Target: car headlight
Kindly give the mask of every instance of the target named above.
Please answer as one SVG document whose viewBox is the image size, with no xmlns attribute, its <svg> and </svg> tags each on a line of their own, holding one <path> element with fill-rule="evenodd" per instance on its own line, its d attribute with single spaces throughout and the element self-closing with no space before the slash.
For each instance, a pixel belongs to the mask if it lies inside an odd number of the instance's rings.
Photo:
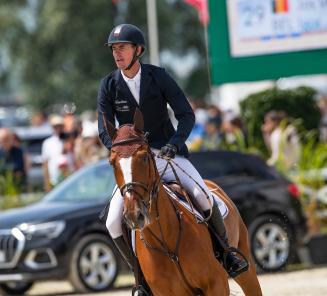
<svg viewBox="0 0 327 296">
<path fill-rule="evenodd" d="M 18 227 L 26 237 L 26 239 L 37 238 L 45 238 L 52 239 L 57 237 L 61 234 L 65 227 L 65 221 L 52 221 L 54 222 L 38 223 L 32 224 L 26 223 L 20 224 Z"/>
</svg>

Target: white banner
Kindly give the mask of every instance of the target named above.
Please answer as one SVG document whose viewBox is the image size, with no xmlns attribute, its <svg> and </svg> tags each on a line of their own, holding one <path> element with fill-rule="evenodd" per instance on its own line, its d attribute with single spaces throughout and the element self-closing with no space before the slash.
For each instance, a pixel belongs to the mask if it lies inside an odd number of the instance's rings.
<svg viewBox="0 0 327 296">
<path fill-rule="evenodd" d="M 327 48 L 327 0 L 227 0 L 229 36 L 231 52 L 232 57 L 252 56 L 277 53 L 297 51 Z"/>
</svg>

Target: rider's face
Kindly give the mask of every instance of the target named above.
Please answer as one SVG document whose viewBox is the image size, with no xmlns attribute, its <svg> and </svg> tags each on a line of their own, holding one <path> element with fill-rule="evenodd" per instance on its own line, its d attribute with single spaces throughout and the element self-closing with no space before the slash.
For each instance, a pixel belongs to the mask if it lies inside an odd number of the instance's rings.
<svg viewBox="0 0 327 296">
<path fill-rule="evenodd" d="M 135 49 L 135 46 L 129 43 L 117 43 L 112 45 L 112 51 L 116 64 L 118 68 L 123 70 L 123 69 L 127 68 L 131 61 L 132 61 Z"/>
</svg>

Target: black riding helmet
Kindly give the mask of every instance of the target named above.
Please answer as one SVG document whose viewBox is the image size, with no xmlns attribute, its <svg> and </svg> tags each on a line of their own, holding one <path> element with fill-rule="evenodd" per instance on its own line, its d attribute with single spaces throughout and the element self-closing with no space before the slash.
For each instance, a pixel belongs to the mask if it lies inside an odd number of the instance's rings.
<svg viewBox="0 0 327 296">
<path fill-rule="evenodd" d="M 141 55 L 137 55 L 137 50 L 135 49 L 134 57 L 133 58 L 130 64 L 126 69 L 130 69 L 136 61 L 138 59 L 142 56 L 145 50 L 145 41 L 144 36 L 141 30 L 137 27 L 133 25 L 129 24 L 123 24 L 116 26 L 111 32 L 108 38 L 108 42 L 103 45 L 110 47 L 111 48 L 113 44 L 118 43 L 130 43 L 136 46 L 141 46 L 142 50 L 140 54 Z"/>
</svg>

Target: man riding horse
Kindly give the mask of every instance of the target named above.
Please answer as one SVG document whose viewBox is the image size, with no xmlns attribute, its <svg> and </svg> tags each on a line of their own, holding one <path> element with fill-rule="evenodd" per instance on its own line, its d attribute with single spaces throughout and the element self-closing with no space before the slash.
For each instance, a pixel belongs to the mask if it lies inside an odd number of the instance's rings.
<svg viewBox="0 0 327 296">
<path fill-rule="evenodd" d="M 223 220 L 218 205 L 214 200 L 208 188 L 197 171 L 188 159 L 188 152 L 185 142 L 193 127 L 195 119 L 194 113 L 186 97 L 178 85 L 164 69 L 153 65 L 140 63 L 140 59 L 145 50 L 145 39 L 140 29 L 130 24 L 123 24 L 114 28 L 109 35 L 108 41 L 105 45 L 109 47 L 114 57 L 117 69 L 103 78 L 100 85 L 98 96 L 98 118 L 99 136 L 102 142 L 110 151 L 113 142 L 108 133 L 106 122 L 111 122 L 114 126 L 116 119 L 120 125 L 133 123 L 133 118 L 136 108 L 140 109 L 144 118 L 144 129 L 148 134 L 148 142 L 153 152 L 161 157 L 156 157 L 156 165 L 160 174 L 164 172 L 162 179 L 168 182 L 176 179 L 171 168 L 165 168 L 167 160 L 174 158 L 174 162 L 191 176 L 191 178 L 180 172 L 178 174 L 181 184 L 187 192 L 191 194 L 206 216 L 211 215 L 209 223 L 219 237 L 224 246 L 225 255 L 224 266 L 229 275 L 234 277 L 246 270 L 248 263 L 235 255 L 235 253 L 229 250 L 229 244 Z M 122 235 L 123 198 L 119 189 L 113 195 L 106 220 L 106 226 L 116 246 L 131 267 L 133 256 Z M 170 105 L 178 122 L 177 129 L 175 130 L 168 116 L 167 102 Z M 141 287 L 137 295 L 146 295 L 146 290 Z M 201 187 L 195 186 L 194 179 Z"/>
</svg>

